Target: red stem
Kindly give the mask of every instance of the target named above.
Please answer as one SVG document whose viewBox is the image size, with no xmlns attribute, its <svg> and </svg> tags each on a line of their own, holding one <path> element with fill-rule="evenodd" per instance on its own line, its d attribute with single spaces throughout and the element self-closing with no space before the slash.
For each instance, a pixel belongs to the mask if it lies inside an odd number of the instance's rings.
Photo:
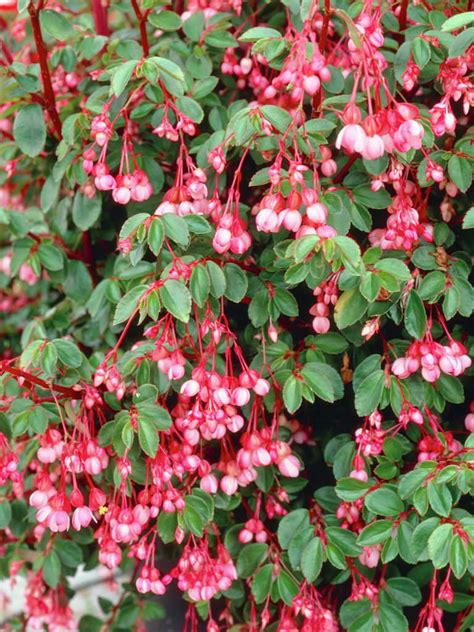
<svg viewBox="0 0 474 632">
<path fill-rule="evenodd" d="M 344 176 L 346 175 L 350 168 L 357 159 L 360 156 L 356 155 L 351 155 L 348 159 L 344 166 L 342 167 L 340 171 L 336 176 L 333 181 L 334 184 L 339 183 L 343 180 Z"/>
<path fill-rule="evenodd" d="M 321 52 L 323 55 L 326 48 L 328 32 L 329 28 L 330 10 L 330 0 L 324 0 L 324 16 L 322 28 L 321 32 L 320 47 Z"/>
<path fill-rule="evenodd" d="M 399 16 L 399 28 L 400 32 L 404 31 L 406 29 L 407 23 L 407 12 L 408 0 L 402 0 L 401 3 L 400 11 Z"/>
<path fill-rule="evenodd" d="M 49 114 L 55 131 L 60 140 L 62 138 L 62 125 L 56 107 L 55 97 L 51 81 L 47 58 L 47 51 L 43 39 L 39 19 L 39 12 L 43 5 L 43 0 L 41 0 L 37 9 L 31 0 L 28 6 L 28 10 L 31 20 L 32 28 L 38 55 L 44 92 L 46 110 Z"/>
<path fill-rule="evenodd" d="M 107 8 L 102 2 L 102 0 L 92 0 L 92 11 L 94 19 L 95 28 L 98 35 L 108 36 L 110 33 L 108 25 L 108 21 Z"/>
<path fill-rule="evenodd" d="M 147 32 L 146 28 L 147 16 L 146 18 L 147 13 L 143 14 L 142 13 L 138 5 L 137 0 L 131 0 L 132 6 L 139 23 L 140 34 L 141 38 L 141 43 L 143 51 L 145 57 L 149 56 L 149 45 Z"/>
<path fill-rule="evenodd" d="M 9 366 L 5 363 L 0 363 L 0 373 L 5 371 L 18 378 L 23 378 L 24 380 L 37 385 L 45 390 L 50 391 L 54 390 L 72 399 L 82 399 L 82 392 L 75 389 L 54 384 L 49 384 L 45 381 L 27 372 Z"/>
</svg>

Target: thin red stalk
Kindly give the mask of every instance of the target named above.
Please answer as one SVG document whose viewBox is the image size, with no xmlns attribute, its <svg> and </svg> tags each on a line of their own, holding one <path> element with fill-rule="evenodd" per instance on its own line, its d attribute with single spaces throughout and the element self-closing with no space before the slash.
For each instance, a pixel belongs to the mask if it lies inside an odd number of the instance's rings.
<svg viewBox="0 0 474 632">
<path fill-rule="evenodd" d="M 107 7 L 103 5 L 102 0 L 92 0 L 92 11 L 94 19 L 94 22 L 97 34 L 100 35 L 108 36 L 110 33 L 108 25 Z"/>
<path fill-rule="evenodd" d="M 327 39 L 329 27 L 330 11 L 330 0 L 324 0 L 324 16 L 322 28 L 321 32 L 320 47 L 321 53 L 325 54 L 324 53 L 327 43 Z"/>
<path fill-rule="evenodd" d="M 142 14 L 138 4 L 137 0 L 131 0 L 132 6 L 134 10 L 136 16 L 139 23 L 139 27 L 141 39 L 141 43 L 143 51 L 145 57 L 149 56 L 149 45 L 147 32 L 146 27 L 146 15 Z"/>
<path fill-rule="evenodd" d="M 38 10 L 32 1 L 29 2 L 28 9 L 31 21 L 34 38 L 38 55 L 44 92 L 45 103 L 45 107 L 50 116 L 54 129 L 60 140 L 62 137 L 62 125 L 56 107 L 55 97 L 52 85 L 50 73 L 47 58 L 47 51 L 43 39 L 39 19 L 39 11 L 42 6 L 42 2 L 40 2 Z"/>
<path fill-rule="evenodd" d="M 0 373 L 5 371 L 18 378 L 23 378 L 24 380 L 37 385 L 46 390 L 52 391 L 53 390 L 67 396 L 72 399 L 82 399 L 82 395 L 81 391 L 55 384 L 49 384 L 45 381 L 29 373 L 13 367 L 8 366 L 6 363 L 0 363 Z"/>
</svg>

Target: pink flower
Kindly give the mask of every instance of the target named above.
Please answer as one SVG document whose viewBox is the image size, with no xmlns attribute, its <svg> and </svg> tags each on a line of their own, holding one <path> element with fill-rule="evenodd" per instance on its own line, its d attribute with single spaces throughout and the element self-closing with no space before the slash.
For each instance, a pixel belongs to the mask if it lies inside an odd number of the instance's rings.
<svg viewBox="0 0 474 632">
<path fill-rule="evenodd" d="M 342 147 L 351 153 L 357 152 L 361 153 L 365 150 L 367 136 L 364 130 L 360 125 L 355 124 L 351 124 L 343 127 L 340 131 L 336 139 L 335 146 L 339 149 Z"/>
</svg>

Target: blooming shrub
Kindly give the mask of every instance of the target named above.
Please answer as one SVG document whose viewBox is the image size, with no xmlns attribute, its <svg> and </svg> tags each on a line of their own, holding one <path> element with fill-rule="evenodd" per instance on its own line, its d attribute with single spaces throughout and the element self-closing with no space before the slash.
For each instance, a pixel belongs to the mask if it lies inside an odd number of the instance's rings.
<svg viewBox="0 0 474 632">
<path fill-rule="evenodd" d="M 2 2 L 0 68 L 2 74 L 0 209 L 1 254 L 0 577 L 27 576 L 25 612 L 3 629 L 138 630 L 161 612 L 154 599 L 175 587 L 182 595 L 187 630 L 229 630 L 385 632 L 467 630 L 474 622 L 469 590 L 474 526 L 468 502 L 473 483 L 474 411 L 465 400 L 463 386 L 471 365 L 467 324 L 473 306 L 467 229 L 474 228 L 474 210 L 467 211 L 474 153 L 468 118 L 474 99 L 474 14 L 454 3 L 310 1 L 252 2 L 217 0 L 104 2 L 23 0 Z M 103 620 L 89 613 L 79 623 L 71 609 L 69 581 L 80 564 L 123 570 L 127 579 L 117 605 L 102 598 Z"/>
</svg>

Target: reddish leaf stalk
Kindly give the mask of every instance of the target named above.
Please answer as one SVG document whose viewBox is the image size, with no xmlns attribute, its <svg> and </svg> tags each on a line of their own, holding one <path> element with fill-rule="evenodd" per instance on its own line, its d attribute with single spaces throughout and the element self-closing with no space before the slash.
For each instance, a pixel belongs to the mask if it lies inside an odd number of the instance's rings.
<svg viewBox="0 0 474 632">
<path fill-rule="evenodd" d="M 39 18 L 39 11 L 42 6 L 41 2 L 38 10 L 32 1 L 28 6 L 28 11 L 30 16 L 32 27 L 34 37 L 38 55 L 44 92 L 45 103 L 45 107 L 51 119 L 55 132 L 59 139 L 62 139 L 62 125 L 56 107 L 55 97 L 52 85 L 50 72 L 48 65 L 46 47 L 43 40 Z"/>
<path fill-rule="evenodd" d="M 141 43 L 143 51 L 145 57 L 149 56 L 149 45 L 147 32 L 146 28 L 147 16 L 140 11 L 137 0 L 131 0 L 132 5 L 139 24 L 140 35 L 141 39 Z"/>
</svg>

